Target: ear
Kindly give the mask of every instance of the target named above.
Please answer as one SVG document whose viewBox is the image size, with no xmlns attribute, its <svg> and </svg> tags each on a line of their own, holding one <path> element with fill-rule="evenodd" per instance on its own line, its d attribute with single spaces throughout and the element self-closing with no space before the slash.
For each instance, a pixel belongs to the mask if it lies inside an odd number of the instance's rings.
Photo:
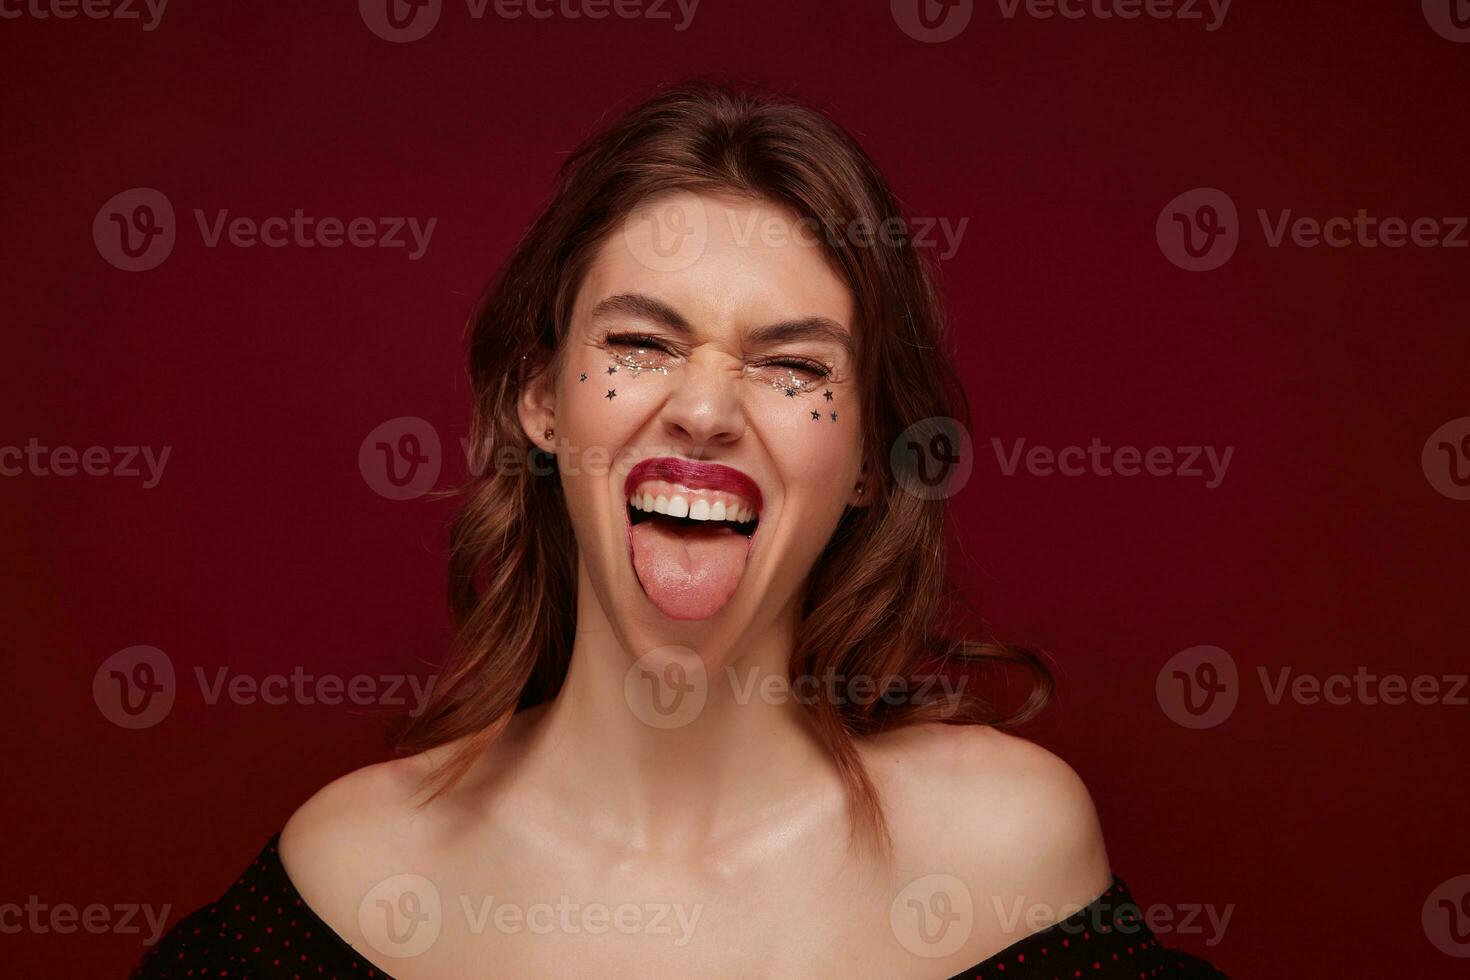
<svg viewBox="0 0 1470 980">
<path fill-rule="evenodd" d="M 848 494 L 847 505 L 851 507 L 865 507 L 871 504 L 874 496 L 872 482 L 868 478 L 868 465 L 865 459 L 861 467 L 860 474 Z"/>
<path fill-rule="evenodd" d="M 520 380 L 517 407 L 520 422 L 530 442 L 548 453 L 554 454 L 556 449 L 555 423 L 556 381 L 550 358 L 534 354 L 523 357 L 520 363 Z M 548 430 L 554 432 L 549 438 L 546 434 Z"/>
</svg>

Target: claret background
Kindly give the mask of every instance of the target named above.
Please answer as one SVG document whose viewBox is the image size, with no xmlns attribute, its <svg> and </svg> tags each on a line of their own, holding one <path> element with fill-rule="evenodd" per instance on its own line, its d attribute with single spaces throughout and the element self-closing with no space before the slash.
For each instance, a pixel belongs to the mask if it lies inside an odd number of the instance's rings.
<svg viewBox="0 0 1470 980">
<path fill-rule="evenodd" d="M 1470 960 L 1470 840 L 1464 833 L 1470 495 L 1469 5 L 1465 1 L 857 0 L 834 5 L 747 0 L 372 0 L 319 4 L 0 0 L 4 314 L 0 334 L 0 568 L 8 828 L 0 847 L 0 959 L 8 976 L 124 974 L 160 929 L 218 894 L 303 799 L 333 776 L 384 757 L 384 721 L 421 699 L 445 651 L 443 490 L 464 476 L 469 413 L 461 328 L 476 294 L 547 197 L 556 165 L 592 128 L 663 81 L 704 74 L 766 83 L 817 104 L 850 128 L 888 174 L 939 268 L 975 422 L 953 444 L 957 580 L 1003 638 L 1042 645 L 1056 661 L 1060 695 L 1029 735 L 1068 759 L 1093 790 L 1115 868 L 1150 903 L 1160 937 L 1239 976 L 1453 976 Z"/>
</svg>

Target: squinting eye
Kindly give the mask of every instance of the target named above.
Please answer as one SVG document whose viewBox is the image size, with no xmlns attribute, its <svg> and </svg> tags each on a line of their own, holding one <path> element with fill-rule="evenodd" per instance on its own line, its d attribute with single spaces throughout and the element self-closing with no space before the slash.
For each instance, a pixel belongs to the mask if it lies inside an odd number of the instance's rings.
<svg viewBox="0 0 1470 980">
<path fill-rule="evenodd" d="M 779 359 L 765 363 L 770 366 L 780 368 L 790 373 L 804 374 L 809 377 L 819 379 L 826 378 L 830 373 L 828 368 L 819 362 L 802 359 Z"/>
<path fill-rule="evenodd" d="M 614 363 L 637 373 L 644 371 L 652 371 L 665 374 L 669 371 L 663 360 L 669 353 L 666 347 L 655 339 L 644 335 L 617 334 L 608 336 L 605 340 Z"/>
<path fill-rule="evenodd" d="M 772 388 L 790 397 L 808 392 L 820 386 L 829 375 L 829 371 L 823 366 L 816 363 L 779 361 L 769 363 L 763 367 L 763 374 Z"/>
</svg>

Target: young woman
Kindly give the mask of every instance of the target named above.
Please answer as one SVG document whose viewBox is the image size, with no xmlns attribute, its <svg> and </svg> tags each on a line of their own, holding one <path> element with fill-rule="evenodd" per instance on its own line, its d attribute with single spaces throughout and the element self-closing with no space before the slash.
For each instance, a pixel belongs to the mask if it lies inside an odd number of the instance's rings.
<svg viewBox="0 0 1470 980">
<path fill-rule="evenodd" d="M 935 420 L 962 417 L 964 399 L 941 348 L 942 318 L 930 271 L 907 237 L 901 210 L 871 159 L 838 125 L 805 105 L 743 88 L 695 82 L 666 90 L 623 116 L 566 160 L 554 199 L 517 246 L 474 318 L 469 351 L 482 464 L 452 534 L 451 594 L 458 628 L 456 657 L 427 708 L 402 732 L 403 757 L 343 776 L 302 805 L 222 900 L 188 917 L 146 958 L 139 976 L 688 977 L 1218 976 L 1206 963 L 1161 947 L 1110 870 L 1094 808 L 1080 779 L 1057 757 L 1001 730 L 1035 713 L 1052 687 L 1044 666 L 1027 651 L 940 638 L 946 504 L 919 458 Z M 1015 710 L 997 710 L 969 688 L 977 667 L 1028 673 L 1031 695 Z"/>
</svg>

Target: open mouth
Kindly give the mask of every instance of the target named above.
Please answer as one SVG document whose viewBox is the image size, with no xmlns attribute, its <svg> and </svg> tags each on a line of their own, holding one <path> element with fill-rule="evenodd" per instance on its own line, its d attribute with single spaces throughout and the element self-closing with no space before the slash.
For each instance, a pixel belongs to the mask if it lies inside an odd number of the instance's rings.
<svg viewBox="0 0 1470 980">
<path fill-rule="evenodd" d="M 627 476 L 624 489 L 630 560 L 645 594 L 665 615 L 675 619 L 702 619 L 714 614 L 729 601 L 741 579 L 753 545 L 762 507 L 762 494 L 751 478 L 729 466 L 665 457 L 641 461 Z"/>
</svg>

